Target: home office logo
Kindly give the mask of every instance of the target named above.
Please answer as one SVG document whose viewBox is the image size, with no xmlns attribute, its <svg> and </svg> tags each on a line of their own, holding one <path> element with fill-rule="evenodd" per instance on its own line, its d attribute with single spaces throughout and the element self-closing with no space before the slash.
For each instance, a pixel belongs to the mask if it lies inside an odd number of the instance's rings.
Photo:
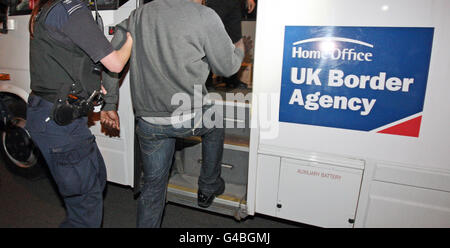
<svg viewBox="0 0 450 248">
<path fill-rule="evenodd" d="M 422 118 L 434 29 L 430 28 L 380 27 L 296 26 L 285 26 L 285 33 L 279 115 L 279 121 L 345 129 L 418 137 Z"/>
<path fill-rule="evenodd" d="M 371 62 L 373 58 L 373 54 L 370 52 L 357 51 L 356 49 L 352 48 L 341 48 L 336 45 L 337 42 L 344 42 L 356 44 L 368 47 L 373 49 L 373 45 L 362 41 L 347 38 L 339 37 L 322 37 L 318 38 L 314 38 L 298 41 L 293 43 L 292 52 L 292 57 L 300 59 L 323 59 L 355 61 L 364 61 Z M 311 43 L 314 42 L 318 42 L 320 50 L 308 50 L 299 45 L 304 44 Z"/>
</svg>

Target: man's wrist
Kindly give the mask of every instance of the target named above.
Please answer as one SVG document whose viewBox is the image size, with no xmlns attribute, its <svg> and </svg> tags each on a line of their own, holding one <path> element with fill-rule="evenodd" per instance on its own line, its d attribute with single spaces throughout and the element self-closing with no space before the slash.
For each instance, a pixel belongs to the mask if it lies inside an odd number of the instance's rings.
<svg viewBox="0 0 450 248">
<path fill-rule="evenodd" d="M 105 103 L 105 104 L 102 109 L 102 111 L 117 111 L 117 104 L 111 103 Z"/>
</svg>

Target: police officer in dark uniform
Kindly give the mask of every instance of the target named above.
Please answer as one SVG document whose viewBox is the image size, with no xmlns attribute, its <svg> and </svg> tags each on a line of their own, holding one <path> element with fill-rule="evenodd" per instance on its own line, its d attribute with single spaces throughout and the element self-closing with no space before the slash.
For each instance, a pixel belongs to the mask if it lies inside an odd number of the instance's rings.
<svg viewBox="0 0 450 248">
<path fill-rule="evenodd" d="M 28 100 L 26 128 L 34 142 L 38 146 L 46 161 L 53 177 L 64 200 L 67 212 L 66 218 L 60 227 L 101 227 L 103 211 L 103 192 L 106 181 L 106 168 L 102 157 L 96 144 L 95 139 L 88 128 L 86 114 L 63 123 L 56 121 L 56 106 L 72 107 L 65 97 L 69 95 L 77 99 L 86 99 L 95 90 L 100 88 L 100 74 L 98 70 L 99 66 L 95 64 L 100 61 L 107 69 L 113 72 L 120 72 L 128 60 L 131 52 L 132 39 L 129 34 L 127 41 L 119 50 L 114 50 L 94 20 L 91 13 L 86 4 L 78 0 L 40 0 L 38 4 L 33 10 L 30 20 L 30 67 L 31 87 L 32 91 Z M 76 115 L 67 115 L 63 111 L 62 119 Z"/>
</svg>

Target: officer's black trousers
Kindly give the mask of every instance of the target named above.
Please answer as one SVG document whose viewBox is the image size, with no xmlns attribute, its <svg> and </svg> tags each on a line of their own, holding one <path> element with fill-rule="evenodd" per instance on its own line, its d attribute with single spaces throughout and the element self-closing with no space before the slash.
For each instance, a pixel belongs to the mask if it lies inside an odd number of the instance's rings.
<svg viewBox="0 0 450 248">
<path fill-rule="evenodd" d="M 39 148 L 45 159 L 49 169 L 58 187 L 60 194 L 63 196 L 67 212 L 67 217 L 61 225 L 61 227 L 100 227 L 102 222 L 103 208 L 103 192 L 106 181 L 106 170 L 104 162 L 96 143 L 95 138 L 87 127 L 87 117 L 77 119 L 72 123 L 66 126 L 60 126 L 51 120 L 47 120 L 52 109 L 53 104 L 35 95 L 30 95 L 28 102 L 26 128 L 30 134 L 34 142 Z"/>
</svg>

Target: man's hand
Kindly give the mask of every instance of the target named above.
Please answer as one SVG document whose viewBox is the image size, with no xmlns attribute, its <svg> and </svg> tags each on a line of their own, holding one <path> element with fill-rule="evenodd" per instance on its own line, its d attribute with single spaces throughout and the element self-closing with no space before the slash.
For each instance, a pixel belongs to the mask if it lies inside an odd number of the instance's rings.
<svg viewBox="0 0 450 248">
<path fill-rule="evenodd" d="M 243 39 L 243 41 L 245 49 L 246 52 L 250 51 L 253 47 L 253 42 L 250 36 L 244 36 Z"/>
<path fill-rule="evenodd" d="M 117 111 L 112 110 L 110 111 L 101 111 L 100 115 L 100 119 L 101 123 L 107 126 L 107 127 L 115 129 L 120 130 L 120 122 L 119 117 L 117 113 Z"/>
<path fill-rule="evenodd" d="M 245 51 L 245 47 L 244 42 L 242 37 L 240 40 L 235 43 L 234 44 L 236 48 L 241 49 L 245 54 L 246 49 Z"/>
<path fill-rule="evenodd" d="M 248 13 L 254 12 L 253 11 L 256 5 L 254 1 L 255 0 L 247 0 Z"/>
</svg>

